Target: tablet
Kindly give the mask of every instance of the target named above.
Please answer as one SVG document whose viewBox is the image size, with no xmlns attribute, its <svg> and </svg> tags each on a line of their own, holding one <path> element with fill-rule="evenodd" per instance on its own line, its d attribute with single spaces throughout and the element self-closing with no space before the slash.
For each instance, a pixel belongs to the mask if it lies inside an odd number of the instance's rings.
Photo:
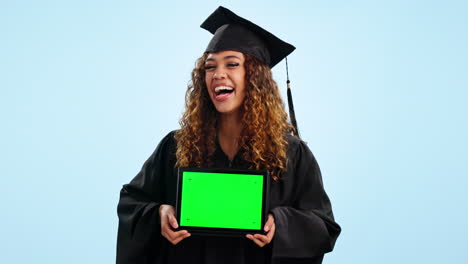
<svg viewBox="0 0 468 264">
<path fill-rule="evenodd" d="M 266 234 L 263 230 L 268 212 L 269 176 L 268 171 L 221 169 L 179 168 L 178 173 L 176 205 L 176 217 L 179 224 L 179 230 L 188 230 L 191 234 L 206 235 L 231 236 L 243 236 L 257 233 Z"/>
</svg>

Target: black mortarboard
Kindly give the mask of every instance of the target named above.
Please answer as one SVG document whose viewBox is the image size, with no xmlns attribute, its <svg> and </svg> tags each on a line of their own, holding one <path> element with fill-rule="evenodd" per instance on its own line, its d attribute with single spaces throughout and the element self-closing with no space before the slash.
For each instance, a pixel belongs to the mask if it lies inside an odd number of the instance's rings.
<svg viewBox="0 0 468 264">
<path fill-rule="evenodd" d="M 242 52 L 253 56 L 271 67 L 273 67 L 293 51 L 296 49 L 290 44 L 283 41 L 264 29 L 253 23 L 237 15 L 228 9 L 220 6 L 201 24 L 201 27 L 209 31 L 214 35 L 207 47 L 206 52 L 216 52 L 228 50 L 233 50 Z"/>
<path fill-rule="evenodd" d="M 295 46 L 283 41 L 269 32 L 257 25 L 237 15 L 228 9 L 220 6 L 199 26 L 214 34 L 205 51 L 213 53 L 221 51 L 232 50 L 237 51 L 254 56 L 261 61 L 272 68 L 278 63 L 295 50 Z M 291 122 L 295 129 L 294 133 L 298 138 L 299 136 L 290 86 L 289 75 L 287 81 L 287 91 L 289 111 Z M 287 58 L 286 60 L 286 69 L 287 67 Z"/>
</svg>

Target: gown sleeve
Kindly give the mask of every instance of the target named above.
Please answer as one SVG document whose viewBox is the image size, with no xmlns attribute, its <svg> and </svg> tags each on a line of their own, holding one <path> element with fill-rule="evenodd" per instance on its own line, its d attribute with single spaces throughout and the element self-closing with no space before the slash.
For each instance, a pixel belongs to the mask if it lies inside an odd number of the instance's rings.
<svg viewBox="0 0 468 264">
<path fill-rule="evenodd" d="M 275 207 L 271 211 L 274 216 L 276 229 L 272 244 L 273 247 L 272 254 L 273 259 L 295 259 L 296 261 L 310 259 L 309 263 L 321 263 L 324 253 L 332 251 L 336 240 L 341 231 L 340 227 L 334 220 L 331 204 L 323 186 L 320 169 L 315 158 L 310 150 L 303 141 L 296 140 L 294 148 L 289 157 L 290 172 L 285 175 L 292 179 L 287 179 L 288 184 L 294 184 L 291 188 L 290 203 L 287 205 Z"/>
<path fill-rule="evenodd" d="M 121 190 L 117 210 L 119 222 L 117 241 L 117 251 L 116 264 L 139 263 L 154 263 L 161 255 L 159 251 L 161 250 L 159 207 L 162 204 L 172 204 L 172 201 L 167 201 L 168 194 L 166 193 L 168 181 L 168 175 L 174 174 L 175 155 L 173 155 L 175 148 L 174 131 L 163 138 L 152 155 L 145 162 L 141 170 L 129 184 L 125 184 Z"/>
</svg>

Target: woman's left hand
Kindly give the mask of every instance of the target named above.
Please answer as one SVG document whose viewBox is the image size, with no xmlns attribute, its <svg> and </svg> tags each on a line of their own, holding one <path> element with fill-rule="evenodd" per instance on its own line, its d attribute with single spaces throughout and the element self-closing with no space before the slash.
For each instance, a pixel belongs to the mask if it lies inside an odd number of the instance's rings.
<svg viewBox="0 0 468 264">
<path fill-rule="evenodd" d="M 272 214 L 268 214 L 268 218 L 266 224 L 265 222 L 264 231 L 268 233 L 266 235 L 256 234 L 255 235 L 247 234 L 246 237 L 256 243 L 258 246 L 263 247 L 271 242 L 274 236 L 275 232 L 275 225 L 274 218 Z"/>
</svg>

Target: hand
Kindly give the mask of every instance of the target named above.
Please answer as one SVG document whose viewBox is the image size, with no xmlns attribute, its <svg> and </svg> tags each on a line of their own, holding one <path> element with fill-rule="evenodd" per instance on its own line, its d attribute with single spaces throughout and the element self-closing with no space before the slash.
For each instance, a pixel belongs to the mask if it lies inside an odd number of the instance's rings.
<svg viewBox="0 0 468 264">
<path fill-rule="evenodd" d="M 159 208 L 159 213 L 161 221 L 161 232 L 162 236 L 166 238 L 169 242 L 175 245 L 185 238 L 189 237 L 191 234 L 186 230 L 182 230 L 174 232 L 172 228 L 178 228 L 178 224 L 174 214 L 175 211 L 173 206 L 162 204 Z"/>
<path fill-rule="evenodd" d="M 258 246 L 263 247 L 271 242 L 274 236 L 275 232 L 275 225 L 274 218 L 272 214 L 268 214 L 268 218 L 266 224 L 265 222 L 264 231 L 268 233 L 266 235 L 256 234 L 255 235 L 247 234 L 246 237 L 256 243 Z"/>
</svg>

